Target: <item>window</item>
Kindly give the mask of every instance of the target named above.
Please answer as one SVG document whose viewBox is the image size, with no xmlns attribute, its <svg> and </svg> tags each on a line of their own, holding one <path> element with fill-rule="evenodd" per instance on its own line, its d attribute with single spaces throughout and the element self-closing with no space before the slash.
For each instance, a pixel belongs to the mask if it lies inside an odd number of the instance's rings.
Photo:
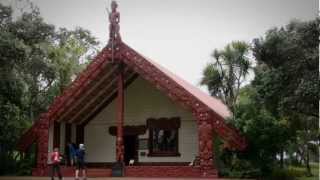
<svg viewBox="0 0 320 180">
<path fill-rule="evenodd" d="M 152 119 L 151 118 L 147 120 L 147 124 L 149 129 L 149 156 L 180 156 L 178 149 L 178 140 L 179 134 L 178 130 L 180 127 L 180 118 L 176 117 L 172 118 L 168 118 Z"/>
<path fill-rule="evenodd" d="M 177 147 L 177 143 L 178 139 L 177 130 L 168 130 L 157 128 L 151 130 L 153 131 L 152 134 L 153 134 L 152 139 L 153 142 L 151 143 L 153 144 L 152 148 L 152 152 L 157 153 L 157 152 L 162 153 L 167 153 L 176 152 Z"/>
</svg>

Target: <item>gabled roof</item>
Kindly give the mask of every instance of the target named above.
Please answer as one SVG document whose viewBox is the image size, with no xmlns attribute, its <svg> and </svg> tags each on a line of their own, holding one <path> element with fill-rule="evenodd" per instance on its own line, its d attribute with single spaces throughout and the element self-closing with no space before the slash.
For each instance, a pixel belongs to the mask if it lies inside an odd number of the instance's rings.
<svg viewBox="0 0 320 180">
<path fill-rule="evenodd" d="M 140 76 L 149 82 L 161 91 L 165 93 L 170 99 L 180 104 L 194 113 L 201 112 L 212 115 L 212 121 L 215 131 L 233 147 L 240 149 L 244 149 L 246 145 L 244 138 L 240 136 L 237 130 L 224 122 L 224 119 L 230 116 L 231 114 L 226 105 L 216 98 L 208 95 L 152 60 L 148 59 L 144 57 L 124 43 L 120 41 L 116 45 L 113 52 L 110 43 L 105 47 L 86 68 L 60 96 L 57 96 L 45 114 L 47 121 L 62 121 L 80 124 L 85 124 L 97 114 L 115 98 L 117 93 L 116 88 L 116 78 L 118 74 L 117 69 L 119 60 L 124 66 L 125 87 L 135 80 L 136 76 Z M 29 129 L 27 134 L 31 134 Z M 115 59 L 114 63 L 111 59 Z M 20 147 L 27 147 L 25 145 Z"/>
</svg>

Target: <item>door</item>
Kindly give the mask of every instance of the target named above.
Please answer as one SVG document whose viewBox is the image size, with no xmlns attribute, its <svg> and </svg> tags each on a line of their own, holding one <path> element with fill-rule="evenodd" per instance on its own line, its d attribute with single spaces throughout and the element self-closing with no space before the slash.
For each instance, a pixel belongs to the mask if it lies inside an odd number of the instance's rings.
<svg viewBox="0 0 320 180">
<path fill-rule="evenodd" d="M 137 144 L 137 135 L 128 135 L 124 136 L 124 161 L 126 165 L 129 165 L 129 161 L 133 159 L 136 163 L 138 161 L 138 157 Z"/>
</svg>

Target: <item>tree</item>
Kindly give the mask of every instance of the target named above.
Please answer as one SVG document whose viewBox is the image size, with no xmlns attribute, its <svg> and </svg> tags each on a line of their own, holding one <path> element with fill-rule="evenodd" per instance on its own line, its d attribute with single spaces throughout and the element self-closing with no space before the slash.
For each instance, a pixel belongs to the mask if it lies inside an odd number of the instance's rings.
<svg viewBox="0 0 320 180">
<path fill-rule="evenodd" d="M 319 20 L 315 20 L 308 22 L 292 22 L 284 28 L 279 29 L 275 28 L 268 31 L 265 38 L 255 39 L 254 42 L 254 54 L 260 66 L 261 72 L 255 72 L 258 73 L 264 73 L 264 76 L 269 74 L 273 76 L 268 83 L 274 86 L 278 82 L 285 82 L 283 83 L 279 83 L 273 89 L 281 90 L 269 94 L 269 97 L 274 95 L 278 92 L 277 96 L 281 97 L 281 101 L 277 104 L 279 108 L 287 114 L 294 113 L 298 113 L 319 118 L 318 111 L 319 87 L 318 61 L 319 29 Z"/>
<path fill-rule="evenodd" d="M 8 31 L 19 41 L 23 44 L 24 48 L 25 56 L 21 62 L 17 63 L 17 69 L 24 81 L 27 89 L 27 93 L 25 93 L 27 99 L 28 105 L 28 111 L 30 119 L 34 119 L 39 113 L 44 111 L 48 104 L 45 104 L 44 101 L 47 89 L 50 84 L 55 78 L 54 70 L 51 64 L 50 59 L 48 59 L 49 48 L 52 44 L 55 33 L 54 26 L 49 24 L 45 23 L 38 9 L 34 8 L 30 13 L 25 12 L 15 21 L 9 23 L 8 27 Z"/>
<path fill-rule="evenodd" d="M 203 76 L 201 81 L 201 85 L 206 85 L 211 95 L 220 98 L 228 107 L 234 111 L 234 106 L 236 103 L 241 85 L 243 84 L 251 66 L 250 61 L 248 57 L 250 47 L 247 43 L 240 41 L 235 41 L 226 46 L 223 50 L 219 50 L 215 49 L 212 55 L 214 61 L 208 64 L 203 71 Z"/>
<path fill-rule="evenodd" d="M 17 168 L 17 158 L 15 150 L 17 141 L 25 129 L 31 126 L 32 123 L 40 113 L 46 111 L 53 98 L 61 92 L 86 65 L 92 55 L 94 55 L 97 49 L 98 43 L 88 30 L 78 28 L 72 31 L 63 28 L 56 32 L 54 25 L 47 24 L 40 15 L 39 9 L 34 6 L 30 6 L 30 11 L 22 11 L 21 15 L 12 19 L 12 8 L 0 4 L 0 130 L 0 174 L 9 173 L 13 173 Z"/>
<path fill-rule="evenodd" d="M 51 50 L 50 57 L 53 61 L 57 75 L 57 79 L 56 86 L 58 87 L 59 93 L 62 93 L 65 87 L 70 84 L 70 83 L 74 78 L 77 75 L 84 69 L 89 61 L 97 52 L 97 47 L 99 43 L 97 41 L 91 34 L 88 30 L 79 27 L 74 30 L 70 31 L 64 28 L 62 28 L 57 32 L 55 44 Z"/>
<path fill-rule="evenodd" d="M 293 21 L 284 27 L 271 29 L 262 37 L 253 41 L 253 54 L 258 64 L 254 69 L 255 75 L 254 79 L 248 86 L 242 87 L 238 91 L 238 96 L 232 96 L 224 89 L 220 87 L 230 88 L 226 82 L 232 82 L 232 77 L 222 81 L 222 77 L 228 75 L 229 69 L 234 70 L 227 63 L 215 62 L 205 68 L 202 84 L 207 84 L 209 91 L 212 95 L 219 96 L 230 106 L 227 99 L 231 97 L 237 97 L 234 102 L 233 107 L 234 121 L 229 121 L 233 124 L 243 133 L 248 140 L 249 144 L 245 153 L 224 151 L 223 159 L 229 161 L 229 166 L 231 170 L 239 170 L 246 171 L 255 167 L 259 169 L 262 174 L 267 175 L 279 164 L 284 167 L 283 153 L 285 152 L 293 154 L 296 153 L 304 160 L 307 172 L 311 175 L 309 162 L 311 152 L 318 155 L 319 135 L 318 123 L 319 81 L 318 61 L 319 29 L 319 19 L 306 22 Z M 215 52 L 216 56 L 217 60 L 220 56 L 219 52 Z M 230 67 L 226 71 L 222 71 L 226 67 Z"/>
<path fill-rule="evenodd" d="M 288 145 L 288 142 L 291 138 L 289 128 L 290 127 L 287 119 L 283 118 L 278 118 L 269 111 L 265 107 L 264 103 L 259 100 L 257 90 L 253 86 L 249 85 L 242 88 L 240 93 L 240 97 L 235 112 L 235 119 L 233 123 L 243 134 L 247 139 L 249 143 L 247 150 L 238 157 L 245 160 L 249 161 L 252 167 L 258 168 L 263 175 L 268 175 L 276 165 L 276 156 L 282 151 L 284 146 Z"/>
<path fill-rule="evenodd" d="M 290 128 L 295 138 L 291 143 L 301 144 L 297 151 L 304 149 L 305 153 L 301 153 L 306 162 L 306 167 L 309 174 L 311 174 L 308 157 L 310 141 L 318 142 L 318 129 L 317 125 L 319 116 L 318 112 L 319 92 L 319 82 L 318 61 L 319 57 L 318 53 L 319 37 L 319 19 L 306 22 L 293 21 L 285 27 L 272 29 L 267 32 L 264 38 L 255 39 L 253 51 L 258 64 L 255 70 L 256 77 L 252 83 L 258 93 L 258 99 L 265 104 L 266 109 L 270 112 L 277 118 L 284 118 L 288 120 L 290 124 Z"/>
</svg>

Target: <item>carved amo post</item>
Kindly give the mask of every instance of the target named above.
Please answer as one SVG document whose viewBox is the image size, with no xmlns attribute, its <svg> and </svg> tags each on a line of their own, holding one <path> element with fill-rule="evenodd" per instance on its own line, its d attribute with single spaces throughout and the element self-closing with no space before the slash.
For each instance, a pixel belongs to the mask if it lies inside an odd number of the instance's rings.
<svg viewBox="0 0 320 180">
<path fill-rule="evenodd" d="M 212 142 L 213 140 L 213 131 L 212 124 L 210 121 L 210 116 L 208 112 L 197 112 L 196 114 L 198 126 L 199 140 L 199 149 L 200 167 L 202 176 L 207 177 L 208 177 L 215 174 L 212 174 L 212 170 L 214 170 L 213 161 L 213 146 Z"/>
<path fill-rule="evenodd" d="M 121 39 L 119 31 L 120 29 L 119 23 L 120 21 L 120 14 L 117 10 L 118 5 L 116 1 L 113 0 L 111 3 L 111 13 L 107 7 L 107 9 L 109 17 L 109 41 L 108 46 L 110 46 L 112 51 L 111 62 L 115 62 L 115 59 L 119 60 L 117 63 L 118 63 L 119 67 L 119 74 L 117 78 L 117 94 L 118 92 L 117 99 L 117 124 L 116 145 L 116 161 L 122 163 L 123 163 L 124 157 L 123 131 L 124 117 L 124 83 L 123 66 L 122 62 L 116 57 L 115 52 L 118 48 L 119 42 L 121 42 Z"/>
<path fill-rule="evenodd" d="M 39 121 L 37 125 L 37 168 L 37 175 L 43 176 L 47 175 L 47 167 L 48 153 L 48 149 L 49 129 L 49 121 L 47 118 L 47 114 L 41 114 L 40 117 Z"/>
<path fill-rule="evenodd" d="M 117 107 L 117 128 L 116 147 L 116 158 L 117 162 L 123 162 L 124 158 L 124 153 L 123 134 L 124 115 L 124 97 L 123 76 L 123 72 L 121 64 L 120 65 L 119 69 L 118 82 L 118 88 Z"/>
</svg>

